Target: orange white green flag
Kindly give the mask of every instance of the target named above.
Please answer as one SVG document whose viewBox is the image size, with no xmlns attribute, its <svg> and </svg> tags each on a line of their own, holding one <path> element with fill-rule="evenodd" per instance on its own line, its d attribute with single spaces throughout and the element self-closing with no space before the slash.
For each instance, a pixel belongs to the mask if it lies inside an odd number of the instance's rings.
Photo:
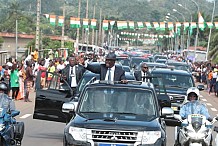
<svg viewBox="0 0 218 146">
<path fill-rule="evenodd" d="M 88 28 L 89 24 L 89 19 L 83 19 L 83 28 Z"/>
<path fill-rule="evenodd" d="M 56 15 L 50 15 L 50 24 L 54 26 L 55 26 L 56 22 Z"/>
<path fill-rule="evenodd" d="M 103 30 L 108 30 L 108 22 L 109 24 L 108 20 L 103 20 L 103 27 L 102 25 Z"/>
<path fill-rule="evenodd" d="M 95 29 L 96 29 L 97 25 L 97 20 L 95 19 L 91 19 L 91 23 L 90 28 Z"/>
<path fill-rule="evenodd" d="M 75 18 L 71 17 L 70 20 L 70 27 L 73 28 L 80 28 L 81 24 L 80 23 L 80 18 Z"/>
<path fill-rule="evenodd" d="M 58 26 L 63 26 L 64 22 L 64 16 L 58 16 Z"/>
<path fill-rule="evenodd" d="M 135 26 L 134 21 L 129 21 L 129 29 L 135 29 Z"/>
</svg>

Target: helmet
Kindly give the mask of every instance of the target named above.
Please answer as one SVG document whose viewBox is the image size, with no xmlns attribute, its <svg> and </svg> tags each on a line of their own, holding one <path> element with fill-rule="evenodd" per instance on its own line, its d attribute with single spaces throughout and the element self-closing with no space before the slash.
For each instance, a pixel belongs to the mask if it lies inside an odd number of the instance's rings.
<svg viewBox="0 0 218 146">
<path fill-rule="evenodd" d="M 186 95 L 187 93 L 187 100 L 189 100 L 190 102 L 189 95 L 192 94 L 196 94 L 197 98 L 196 100 L 199 100 L 199 94 L 200 96 L 199 89 L 195 87 L 191 87 L 189 88 L 188 89 Z"/>
<path fill-rule="evenodd" d="M 0 82 L 0 91 L 4 91 L 5 94 L 9 93 L 8 92 L 8 87 L 7 83 L 3 82 Z"/>
</svg>

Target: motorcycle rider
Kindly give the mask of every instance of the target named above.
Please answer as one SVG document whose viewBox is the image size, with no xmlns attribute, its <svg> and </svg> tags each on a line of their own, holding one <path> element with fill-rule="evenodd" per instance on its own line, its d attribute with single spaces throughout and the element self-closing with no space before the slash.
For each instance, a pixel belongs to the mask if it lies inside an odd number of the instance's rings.
<svg viewBox="0 0 218 146">
<path fill-rule="evenodd" d="M 205 105 L 206 104 L 201 103 L 199 100 L 199 89 L 195 87 L 190 87 L 189 89 L 188 87 L 187 94 L 187 100 L 190 101 L 186 103 L 181 107 L 179 115 L 184 119 L 185 119 L 189 116 L 187 115 L 194 114 L 200 114 L 206 116 L 207 120 L 211 121 L 212 119 L 210 117 L 208 110 Z"/>
<path fill-rule="evenodd" d="M 8 96 L 8 85 L 4 82 L 0 82 L 0 108 L 6 108 L 8 112 L 9 110 L 10 112 L 15 110 L 15 104 L 13 100 Z"/>
<path fill-rule="evenodd" d="M 186 95 L 187 93 L 187 98 L 188 102 L 183 105 L 180 110 L 179 114 L 182 118 L 183 119 L 187 119 L 188 117 L 188 115 L 193 114 L 199 114 L 204 115 L 207 119 L 208 121 L 212 121 L 212 119 L 209 114 L 208 110 L 205 105 L 205 104 L 200 102 L 199 99 L 199 94 L 200 96 L 199 89 L 195 87 L 191 87 L 189 88 L 188 89 Z M 177 138 L 175 142 L 175 145 L 173 146 L 180 146 L 178 138 L 179 138 L 179 132 L 181 127 L 177 127 L 178 129 L 177 128 L 178 133 L 177 134 Z M 212 137 L 211 139 L 210 146 L 212 146 Z"/>
</svg>

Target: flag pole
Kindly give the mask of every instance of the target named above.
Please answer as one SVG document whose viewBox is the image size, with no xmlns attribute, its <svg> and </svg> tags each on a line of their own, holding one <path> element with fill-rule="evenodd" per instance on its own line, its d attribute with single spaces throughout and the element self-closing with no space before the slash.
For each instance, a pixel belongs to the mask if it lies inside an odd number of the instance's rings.
<svg viewBox="0 0 218 146">
<path fill-rule="evenodd" d="M 210 28 L 209 36 L 208 41 L 207 49 L 206 56 L 206 62 L 208 59 L 208 55 L 210 44 L 211 35 L 212 31 L 212 28 Z M 213 23 L 213 19 L 215 10 L 215 0 L 214 1 L 214 5 L 212 14 L 211 23 Z"/>
</svg>

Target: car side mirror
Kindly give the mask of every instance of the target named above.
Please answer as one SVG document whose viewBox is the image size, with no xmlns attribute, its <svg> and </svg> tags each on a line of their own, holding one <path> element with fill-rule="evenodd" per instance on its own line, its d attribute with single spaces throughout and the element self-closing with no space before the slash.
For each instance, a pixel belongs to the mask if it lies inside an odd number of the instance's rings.
<svg viewBox="0 0 218 146">
<path fill-rule="evenodd" d="M 67 113 L 75 112 L 77 106 L 77 102 L 71 102 L 67 103 L 64 103 L 62 106 L 62 112 Z"/>
<path fill-rule="evenodd" d="M 163 107 L 162 109 L 162 113 L 161 117 L 165 118 L 168 117 L 173 117 L 174 115 L 174 110 L 173 112 L 172 108 L 168 107 Z"/>
<path fill-rule="evenodd" d="M 158 94 L 157 96 L 159 104 L 161 108 L 166 107 L 171 107 L 171 101 L 168 95 L 166 94 Z"/>
<path fill-rule="evenodd" d="M 203 87 L 205 86 L 201 84 L 202 85 L 198 85 L 197 88 L 201 91 L 202 91 L 206 88 Z"/>
</svg>

